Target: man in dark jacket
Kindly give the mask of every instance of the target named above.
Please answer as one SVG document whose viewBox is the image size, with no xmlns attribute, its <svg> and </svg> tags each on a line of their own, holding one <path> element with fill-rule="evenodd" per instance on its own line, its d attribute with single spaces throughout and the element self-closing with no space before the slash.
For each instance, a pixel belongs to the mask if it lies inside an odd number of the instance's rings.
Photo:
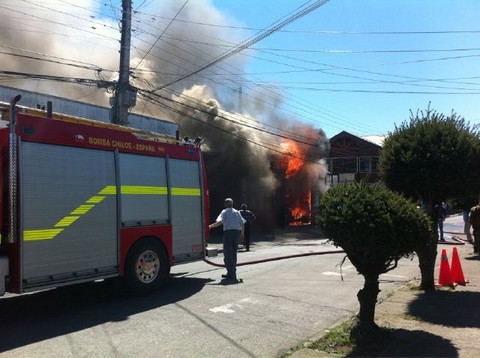
<svg viewBox="0 0 480 358">
<path fill-rule="evenodd" d="M 246 251 L 250 251 L 250 226 L 256 219 L 255 215 L 249 210 L 248 209 L 246 204 L 242 204 L 241 207 L 240 213 L 245 220 L 246 222 L 244 226 L 244 245 L 246 249 Z"/>
<path fill-rule="evenodd" d="M 474 253 L 479 254 L 480 252 L 480 204 L 477 204 L 477 205 L 471 208 L 469 215 L 469 221 L 473 228 L 474 244 Z"/>
</svg>

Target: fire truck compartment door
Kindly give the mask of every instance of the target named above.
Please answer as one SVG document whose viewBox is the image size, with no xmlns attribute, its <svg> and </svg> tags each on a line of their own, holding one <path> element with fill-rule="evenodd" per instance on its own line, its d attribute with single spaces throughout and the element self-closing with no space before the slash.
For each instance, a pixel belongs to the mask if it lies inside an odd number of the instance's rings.
<svg viewBox="0 0 480 358">
<path fill-rule="evenodd" d="M 171 194 L 171 214 L 173 237 L 173 256 L 176 261 L 186 260 L 199 257 L 203 255 L 204 230 L 203 223 L 203 213 L 200 163 L 196 161 L 192 161 L 177 159 L 169 159 L 168 164 L 169 183 Z"/>
<path fill-rule="evenodd" d="M 107 189 L 115 186 L 115 165 L 113 152 L 27 142 L 23 142 L 20 151 L 20 180 L 23 251 L 23 274 L 24 286 L 37 285 L 47 282 L 66 281 L 118 271 L 118 245 L 117 198 Z"/>
<path fill-rule="evenodd" d="M 164 224 L 168 223 L 168 197 L 165 158 L 144 156 L 121 153 L 119 155 L 119 164 L 121 187 L 121 213 L 122 217 L 121 221 L 124 226 L 136 226 L 141 225 Z"/>
</svg>

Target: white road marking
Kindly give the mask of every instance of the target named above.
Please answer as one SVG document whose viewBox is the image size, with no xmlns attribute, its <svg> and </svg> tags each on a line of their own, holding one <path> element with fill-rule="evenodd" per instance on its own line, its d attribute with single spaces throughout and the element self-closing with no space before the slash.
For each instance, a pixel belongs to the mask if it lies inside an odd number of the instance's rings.
<svg viewBox="0 0 480 358">
<path fill-rule="evenodd" d="M 323 275 L 330 276 L 346 276 L 345 272 L 348 271 L 356 271 L 356 268 L 352 265 L 344 265 L 346 266 L 342 266 L 342 268 L 338 270 L 340 271 L 334 272 L 330 271 L 322 272 Z"/>
<path fill-rule="evenodd" d="M 323 275 L 330 276 L 341 276 L 341 274 L 337 272 L 334 272 L 328 271 L 326 272 L 322 272 Z"/>
<path fill-rule="evenodd" d="M 240 310 L 244 309 L 246 304 L 256 304 L 259 302 L 258 301 L 251 298 L 245 298 L 236 302 L 227 304 L 209 309 L 209 311 L 213 312 L 214 313 L 234 313 L 236 309 L 237 310 L 239 309 Z"/>
</svg>

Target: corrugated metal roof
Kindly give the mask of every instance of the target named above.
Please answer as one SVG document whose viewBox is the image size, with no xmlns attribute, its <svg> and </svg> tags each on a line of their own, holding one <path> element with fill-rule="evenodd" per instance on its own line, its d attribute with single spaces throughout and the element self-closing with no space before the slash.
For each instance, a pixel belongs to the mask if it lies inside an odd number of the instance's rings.
<svg viewBox="0 0 480 358">
<path fill-rule="evenodd" d="M 37 109 L 37 105 L 46 106 L 48 101 L 52 102 L 54 112 L 61 113 L 68 115 L 97 120 L 106 123 L 110 123 L 110 108 L 67 99 L 63 98 L 5 86 L 0 86 L 0 101 L 9 103 L 11 99 L 18 94 L 22 94 L 20 105 Z M 130 113 L 128 119 L 130 127 L 162 134 L 170 136 L 175 136 L 179 126 L 177 123 L 167 120 L 144 116 Z"/>
</svg>

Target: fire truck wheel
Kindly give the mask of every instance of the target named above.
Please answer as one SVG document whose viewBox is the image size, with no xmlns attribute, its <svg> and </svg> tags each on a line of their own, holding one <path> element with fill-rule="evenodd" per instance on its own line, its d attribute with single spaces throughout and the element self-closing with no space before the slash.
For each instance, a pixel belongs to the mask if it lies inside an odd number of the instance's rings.
<svg viewBox="0 0 480 358">
<path fill-rule="evenodd" d="M 151 292 L 160 288 L 167 278 L 170 270 L 167 253 L 161 243 L 154 239 L 146 238 L 134 245 L 130 250 L 126 258 L 125 275 L 127 290 L 132 293 L 137 294 L 143 294 Z"/>
</svg>

